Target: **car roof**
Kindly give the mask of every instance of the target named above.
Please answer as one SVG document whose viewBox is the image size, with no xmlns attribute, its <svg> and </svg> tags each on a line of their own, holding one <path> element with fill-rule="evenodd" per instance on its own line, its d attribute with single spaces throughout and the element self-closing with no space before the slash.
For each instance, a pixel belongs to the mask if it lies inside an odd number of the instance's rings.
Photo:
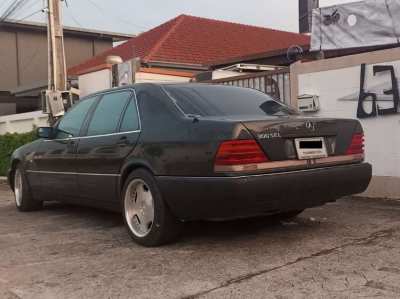
<svg viewBox="0 0 400 299">
<path fill-rule="evenodd" d="M 236 86 L 226 85 L 217 84 L 219 85 L 209 83 L 193 82 L 189 82 L 185 83 L 136 83 L 131 85 L 127 85 L 104 90 L 89 94 L 82 98 L 83 99 L 84 99 L 95 96 L 100 95 L 114 91 L 118 91 L 121 90 L 121 91 L 129 89 L 134 89 L 142 87 L 146 88 L 157 87 L 161 88 L 169 86 L 180 87 L 206 87 L 204 86 L 213 87 L 219 87 L 224 86 L 222 87 L 240 88 Z"/>
</svg>

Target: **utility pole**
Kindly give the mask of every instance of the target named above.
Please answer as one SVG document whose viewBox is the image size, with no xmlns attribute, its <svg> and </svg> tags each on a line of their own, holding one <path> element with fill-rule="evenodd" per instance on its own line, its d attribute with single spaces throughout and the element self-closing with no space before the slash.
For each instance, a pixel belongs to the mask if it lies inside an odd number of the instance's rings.
<svg viewBox="0 0 400 299">
<path fill-rule="evenodd" d="M 62 20 L 62 0 L 47 0 L 48 26 L 47 25 L 48 47 L 48 90 L 44 91 L 45 107 L 46 107 L 45 112 L 49 114 L 49 121 L 51 125 L 57 118 L 63 115 L 65 111 L 64 104 L 64 98 L 67 91 L 67 84 L 66 65 L 64 44 L 64 40 Z"/>
<path fill-rule="evenodd" d="M 49 76 L 48 89 L 55 91 L 65 91 L 67 87 L 65 54 L 64 43 L 63 27 L 62 22 L 62 8 L 60 0 L 48 0 L 48 24 L 49 62 Z"/>
</svg>

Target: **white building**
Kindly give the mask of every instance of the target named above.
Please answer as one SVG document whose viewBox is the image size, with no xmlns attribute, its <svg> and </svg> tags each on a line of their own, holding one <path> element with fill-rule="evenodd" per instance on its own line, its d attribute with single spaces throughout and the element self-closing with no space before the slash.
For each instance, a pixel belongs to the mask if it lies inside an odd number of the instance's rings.
<svg viewBox="0 0 400 299">
<path fill-rule="evenodd" d="M 320 110 L 309 115 L 321 117 L 348 118 L 359 119 L 364 128 L 366 140 L 366 158 L 373 166 L 373 179 L 369 188 L 366 193 L 367 196 L 383 198 L 400 198 L 400 109 L 398 99 L 398 83 L 397 79 L 400 75 L 400 47 L 379 51 L 303 63 L 299 62 L 291 65 L 291 103 L 297 107 L 298 97 L 305 94 L 319 97 Z M 365 75 L 361 72 L 365 68 Z"/>
</svg>

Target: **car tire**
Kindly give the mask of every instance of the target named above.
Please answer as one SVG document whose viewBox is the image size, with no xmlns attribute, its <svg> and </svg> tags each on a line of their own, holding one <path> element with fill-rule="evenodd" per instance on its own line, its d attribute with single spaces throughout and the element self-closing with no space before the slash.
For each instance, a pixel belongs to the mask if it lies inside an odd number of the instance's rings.
<svg viewBox="0 0 400 299">
<path fill-rule="evenodd" d="M 128 177 L 125 182 L 122 192 L 123 219 L 130 235 L 135 242 L 141 245 L 148 247 L 158 246 L 169 243 L 175 240 L 181 231 L 182 223 L 176 219 L 163 199 L 156 181 L 151 173 L 143 169 L 139 169 L 132 172 Z"/>
<path fill-rule="evenodd" d="M 43 201 L 37 201 L 33 199 L 27 178 L 23 169 L 19 164 L 15 169 L 13 179 L 14 179 L 13 186 L 15 199 L 15 203 L 18 210 L 22 212 L 27 212 L 39 210 L 43 208 Z"/>
</svg>

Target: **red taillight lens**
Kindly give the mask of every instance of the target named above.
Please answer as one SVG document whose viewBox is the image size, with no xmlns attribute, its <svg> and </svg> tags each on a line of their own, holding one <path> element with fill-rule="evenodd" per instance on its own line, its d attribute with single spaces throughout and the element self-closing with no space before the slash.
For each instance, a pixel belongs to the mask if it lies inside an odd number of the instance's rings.
<svg viewBox="0 0 400 299">
<path fill-rule="evenodd" d="M 346 153 L 347 155 L 358 154 L 363 154 L 364 152 L 364 135 L 362 134 L 354 134 L 352 138 L 351 143 Z"/>
<path fill-rule="evenodd" d="M 255 140 L 234 140 L 232 141 L 227 141 L 222 143 L 219 148 L 216 157 L 215 161 L 215 165 L 239 165 L 261 163 L 269 161 L 258 144 Z"/>
</svg>

